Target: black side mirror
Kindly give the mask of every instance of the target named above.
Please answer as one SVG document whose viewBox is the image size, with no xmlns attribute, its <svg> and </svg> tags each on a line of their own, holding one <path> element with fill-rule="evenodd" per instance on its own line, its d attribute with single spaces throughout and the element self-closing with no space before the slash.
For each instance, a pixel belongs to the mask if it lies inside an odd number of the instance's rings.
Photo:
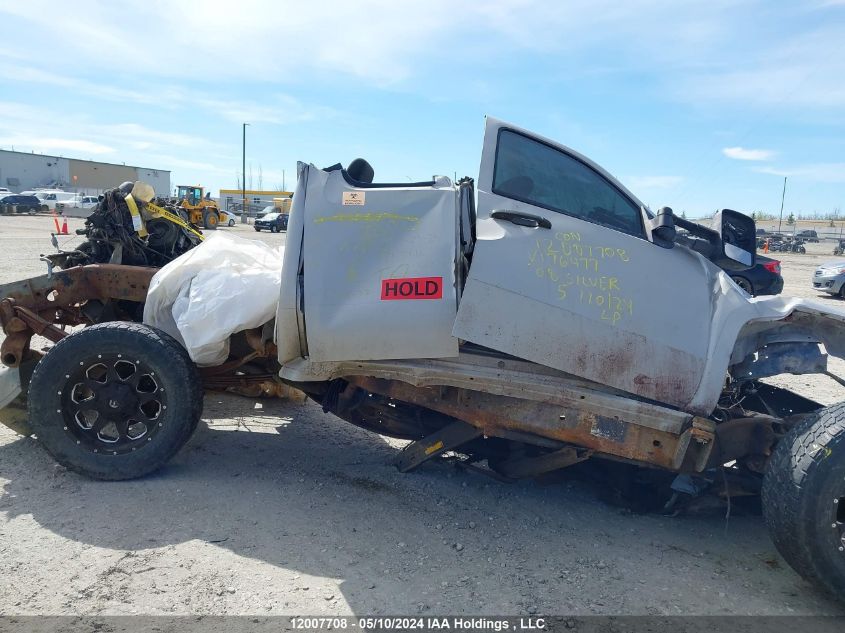
<svg viewBox="0 0 845 633">
<path fill-rule="evenodd" d="M 652 218 L 649 222 L 653 243 L 661 247 L 669 249 L 673 248 L 675 243 L 676 233 L 675 218 L 672 209 L 668 207 L 661 207 L 654 218 Z"/>
<path fill-rule="evenodd" d="M 714 214 L 713 227 L 719 234 L 721 238 L 721 250 L 719 259 L 716 263 L 724 268 L 741 269 L 749 268 L 755 266 L 756 242 L 756 223 L 752 218 L 739 212 L 728 209 L 724 209 Z"/>
</svg>

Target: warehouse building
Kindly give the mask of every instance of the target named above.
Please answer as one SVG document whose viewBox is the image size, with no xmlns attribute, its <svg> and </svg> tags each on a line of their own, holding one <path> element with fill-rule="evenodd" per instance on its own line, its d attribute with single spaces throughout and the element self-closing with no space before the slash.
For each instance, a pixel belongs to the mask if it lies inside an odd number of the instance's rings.
<svg viewBox="0 0 845 633">
<path fill-rule="evenodd" d="M 280 191 L 258 190 L 247 189 L 245 193 L 247 198 L 248 209 L 250 213 L 254 213 L 268 206 L 276 204 L 278 206 L 277 200 L 287 198 L 291 198 L 293 192 L 287 191 Z M 241 189 L 220 189 L 219 204 L 222 210 L 234 213 L 239 213 L 242 206 L 242 202 L 244 193 Z"/>
<path fill-rule="evenodd" d="M 0 150 L 0 186 L 5 187 L 17 193 L 38 188 L 56 188 L 88 195 L 95 195 L 119 185 L 123 182 L 140 180 L 149 183 L 159 195 L 170 195 L 170 171 L 116 164 L 13 151 Z"/>
</svg>

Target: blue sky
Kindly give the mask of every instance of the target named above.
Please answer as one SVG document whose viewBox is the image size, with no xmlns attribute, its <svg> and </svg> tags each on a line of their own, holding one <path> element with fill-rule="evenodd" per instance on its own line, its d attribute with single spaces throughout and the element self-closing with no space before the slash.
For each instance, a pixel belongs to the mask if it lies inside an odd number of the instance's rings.
<svg viewBox="0 0 845 633">
<path fill-rule="evenodd" d="M 845 0 L 740 0 L 544 1 L 540 0 L 299 2 L 248 0 L 237 2 L 145 0 L 141 2 L 0 0 L 0 147 L 170 169 L 173 183 L 200 183 L 212 189 L 234 188 L 241 163 L 241 123 L 247 120 L 247 159 L 256 189 L 260 168 L 264 189 L 292 183 L 297 159 L 323 166 L 363 156 L 374 165 L 377 180 L 420 180 L 436 174 L 477 176 L 485 113 L 561 141 L 599 162 L 653 208 L 668 205 L 693 217 L 724 207 L 778 213 L 783 176 L 789 176 L 785 210 L 799 214 L 845 212 Z"/>
</svg>

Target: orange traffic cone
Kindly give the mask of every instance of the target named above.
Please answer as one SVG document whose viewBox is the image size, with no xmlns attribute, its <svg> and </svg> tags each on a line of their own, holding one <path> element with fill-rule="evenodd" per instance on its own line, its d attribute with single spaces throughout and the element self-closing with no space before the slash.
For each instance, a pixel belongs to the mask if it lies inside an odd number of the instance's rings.
<svg viewBox="0 0 845 633">
<path fill-rule="evenodd" d="M 54 222 L 57 234 L 61 234 L 61 230 L 59 224 L 58 219 L 55 215 L 54 217 Z"/>
<path fill-rule="evenodd" d="M 63 217 L 63 222 L 61 230 L 61 234 L 65 235 L 69 235 L 68 228 L 67 219 Z"/>
</svg>

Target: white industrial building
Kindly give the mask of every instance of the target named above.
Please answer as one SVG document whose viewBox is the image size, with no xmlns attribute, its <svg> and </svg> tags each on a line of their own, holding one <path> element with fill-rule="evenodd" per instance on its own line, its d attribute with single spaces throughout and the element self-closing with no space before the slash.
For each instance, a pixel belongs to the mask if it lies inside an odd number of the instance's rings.
<svg viewBox="0 0 845 633">
<path fill-rule="evenodd" d="M 117 164 L 14 151 L 0 150 L 0 186 L 5 187 L 17 193 L 38 188 L 56 188 L 89 195 L 95 195 L 119 185 L 123 182 L 140 180 L 149 183 L 159 195 L 170 195 L 170 171 Z"/>
<path fill-rule="evenodd" d="M 253 213 L 271 205 L 282 206 L 280 201 L 284 199 L 290 199 L 293 194 L 289 191 L 253 190 L 248 188 L 245 193 L 240 189 L 220 189 L 220 194 L 218 202 L 221 208 L 225 211 L 236 213 L 240 210 L 243 205 L 243 195 L 246 194 L 248 210 Z"/>
</svg>

